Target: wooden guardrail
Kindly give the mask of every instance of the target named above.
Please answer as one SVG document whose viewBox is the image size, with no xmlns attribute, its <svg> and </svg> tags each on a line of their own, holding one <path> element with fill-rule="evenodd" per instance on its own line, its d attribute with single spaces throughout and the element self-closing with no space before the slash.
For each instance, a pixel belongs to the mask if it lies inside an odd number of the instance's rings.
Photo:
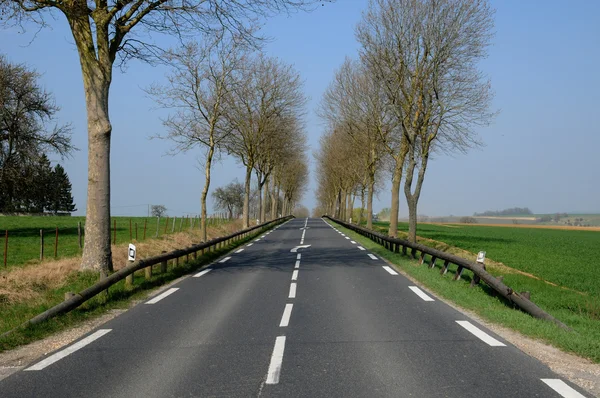
<svg viewBox="0 0 600 398">
<path fill-rule="evenodd" d="M 196 260 L 198 252 L 204 253 L 205 250 L 218 249 L 223 247 L 236 240 L 244 239 L 256 231 L 265 229 L 293 218 L 293 216 L 287 216 L 281 218 L 239 231 L 229 235 L 213 239 L 209 241 L 186 248 L 177 250 L 147 258 L 138 260 L 123 268 L 103 278 L 93 285 L 82 291 L 71 296 L 61 303 L 49 309 L 18 326 L 0 335 L 0 339 L 21 328 L 40 323 L 61 314 L 66 313 L 78 307 L 91 298 L 106 290 L 111 286 L 133 274 L 135 272 L 142 269 L 147 269 L 146 276 L 151 276 L 151 267 L 157 264 L 161 264 L 162 272 L 166 271 L 166 265 L 169 260 L 174 260 L 178 263 L 180 257 L 187 256 L 188 260 L 190 253 Z"/>
<path fill-rule="evenodd" d="M 472 281 L 472 285 L 476 284 L 480 280 L 484 282 L 497 293 L 520 308 L 520 309 L 534 317 L 550 321 L 565 329 L 570 329 L 566 325 L 543 310 L 530 300 L 522 295 L 514 291 L 500 280 L 491 275 L 478 263 L 420 244 L 401 239 L 389 237 L 371 230 L 336 219 L 325 215 L 324 217 L 351 230 L 360 234 L 383 246 L 388 250 L 399 253 L 401 249 L 405 256 L 410 248 L 413 259 L 417 257 L 419 251 L 421 263 L 425 263 L 425 255 L 431 256 L 430 267 L 434 269 L 437 259 L 444 262 L 440 273 L 444 275 L 447 271 L 451 263 L 457 266 L 457 270 L 454 279 L 459 280 L 464 269 L 470 270 L 474 275 Z"/>
</svg>

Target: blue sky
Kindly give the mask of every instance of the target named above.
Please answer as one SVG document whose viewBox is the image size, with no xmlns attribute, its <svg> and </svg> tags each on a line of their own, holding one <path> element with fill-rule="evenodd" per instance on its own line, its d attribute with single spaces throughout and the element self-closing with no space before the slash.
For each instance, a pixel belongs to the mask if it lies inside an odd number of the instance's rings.
<svg viewBox="0 0 600 398">
<path fill-rule="evenodd" d="M 482 69 L 491 79 L 495 95 L 494 108 L 501 111 L 493 125 L 478 132 L 486 146 L 465 155 L 438 156 L 429 164 L 418 213 L 430 215 L 462 215 L 484 210 L 527 206 L 536 212 L 600 212 L 600 129 L 595 116 L 600 105 L 599 45 L 600 41 L 600 1 L 510 1 L 492 1 L 496 11 L 496 34 L 488 58 L 482 62 Z M 147 203 L 166 204 L 170 214 L 198 213 L 203 179 L 194 152 L 174 157 L 164 155 L 170 143 L 148 138 L 163 131 L 159 118 L 165 111 L 153 109 L 153 102 L 144 95 L 142 88 L 164 79 L 165 69 L 133 61 L 124 74 L 116 69 L 111 93 L 112 147 L 112 211 L 114 215 L 144 215 Z M 274 39 L 266 45 L 266 52 L 294 65 L 305 81 L 305 92 L 308 97 L 307 132 L 311 149 L 316 148 L 323 128 L 315 113 L 322 94 L 346 55 L 356 57 L 358 49 L 354 36 L 354 28 L 367 4 L 367 0 L 339 0 L 311 12 L 276 17 L 267 22 L 264 33 Z M 19 35 L 18 29 L 0 29 L 0 49 L 11 61 L 26 63 L 42 73 L 41 84 L 55 95 L 56 101 L 62 108 L 58 120 L 74 124 L 74 144 L 82 150 L 61 162 L 70 176 L 79 215 L 85 212 L 87 173 L 87 139 L 84 97 L 77 54 L 64 17 L 57 16 L 50 30 L 43 30 L 30 45 L 35 28 Z M 227 184 L 235 178 L 243 180 L 243 169 L 232 159 L 224 158 L 214 168 L 213 187 Z M 389 183 L 375 202 L 375 210 L 390 206 Z M 312 180 L 302 203 L 309 207 L 315 206 Z M 406 215 L 406 207 L 401 206 L 401 215 Z"/>
</svg>

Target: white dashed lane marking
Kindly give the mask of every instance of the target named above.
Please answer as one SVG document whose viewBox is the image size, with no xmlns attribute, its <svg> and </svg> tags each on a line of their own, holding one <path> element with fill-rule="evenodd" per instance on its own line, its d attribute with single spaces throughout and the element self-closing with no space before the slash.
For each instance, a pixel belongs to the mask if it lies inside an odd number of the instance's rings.
<svg viewBox="0 0 600 398">
<path fill-rule="evenodd" d="M 584 396 L 569 386 L 563 381 L 559 379 L 541 379 L 542 383 L 543 382 L 551 388 L 562 396 L 566 398 L 585 398 Z"/>
<path fill-rule="evenodd" d="M 409 290 L 410 289 L 417 295 L 422 299 L 425 301 L 426 301 L 430 302 L 435 301 L 430 297 L 418 287 L 416 286 L 409 286 Z"/>
<path fill-rule="evenodd" d="M 390 274 L 395 276 L 399 274 L 398 273 L 390 267 L 388 266 L 382 266 L 382 268 L 383 268 Z"/>
<path fill-rule="evenodd" d="M 376 260 L 378 260 L 378 258 L 374 255 L 370 253 L 368 255 L 371 259 Z"/>
<path fill-rule="evenodd" d="M 112 331 L 112 329 L 101 329 L 70 346 L 52 355 L 32 366 L 24 370 L 27 371 L 38 371 L 43 369 L 77 351 L 91 343 L 99 338 Z"/>
<path fill-rule="evenodd" d="M 196 278 L 200 277 L 206 274 L 212 270 L 212 269 L 208 268 L 210 269 L 206 269 L 194 275 L 193 277 Z"/>
<path fill-rule="evenodd" d="M 475 326 L 468 321 L 456 321 L 457 323 L 478 338 L 483 341 L 490 346 L 501 347 L 505 346 L 505 344 L 499 341 L 480 329 Z"/>
<path fill-rule="evenodd" d="M 168 296 L 176 292 L 180 288 L 170 288 L 161 294 L 146 302 L 145 304 L 155 304 Z"/>
</svg>

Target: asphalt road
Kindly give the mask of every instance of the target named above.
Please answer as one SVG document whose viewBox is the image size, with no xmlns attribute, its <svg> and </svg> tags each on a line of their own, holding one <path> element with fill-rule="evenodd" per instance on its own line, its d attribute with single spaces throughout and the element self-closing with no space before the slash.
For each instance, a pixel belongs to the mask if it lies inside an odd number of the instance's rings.
<svg viewBox="0 0 600 398">
<path fill-rule="evenodd" d="M 320 219 L 294 219 L 212 264 L 208 269 L 184 279 L 102 326 L 77 342 L 45 357 L 0 382 L 0 397 L 405 397 L 583 397 L 577 388 L 482 326 L 418 288 L 379 259 Z M 311 245 L 293 251 L 299 245 Z"/>
</svg>

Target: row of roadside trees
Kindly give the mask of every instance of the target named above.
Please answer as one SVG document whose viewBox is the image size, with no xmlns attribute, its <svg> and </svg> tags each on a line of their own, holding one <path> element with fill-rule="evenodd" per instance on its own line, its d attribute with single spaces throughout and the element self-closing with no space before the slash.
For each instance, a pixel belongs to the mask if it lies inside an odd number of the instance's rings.
<svg viewBox="0 0 600 398">
<path fill-rule="evenodd" d="M 358 221 L 362 221 L 362 209 L 366 207 L 366 224 L 371 228 L 373 196 L 387 180 L 391 182 L 391 204 L 389 236 L 397 236 L 400 190 L 402 186 L 409 213 L 409 239 L 416 242 L 417 208 L 429 160 L 434 153 L 463 152 L 479 144 L 474 128 L 488 125 L 494 116 L 489 107 L 493 96 L 489 80 L 479 71 L 479 62 L 486 56 L 493 30 L 493 11 L 486 0 L 372 0 L 356 29 L 356 38 L 360 45 L 358 60 L 347 59 L 336 73 L 322 100 L 320 115 L 326 122 L 327 130 L 315 155 L 318 163 L 318 186 L 317 195 L 320 211 L 346 219 L 350 219 L 356 196 L 361 199 L 361 214 Z"/>
<path fill-rule="evenodd" d="M 79 0 L 65 2 L 52 0 L 0 0 L 0 24 L 7 26 L 38 24 L 42 27 L 55 23 L 68 23 L 77 50 L 82 73 L 87 113 L 88 135 L 88 180 L 85 243 L 81 269 L 95 269 L 106 273 L 113 270 L 110 240 L 110 149 L 113 130 L 109 113 L 109 95 L 115 63 L 122 65 L 133 58 L 148 62 L 161 62 L 166 58 L 180 67 L 174 74 L 186 73 L 185 58 L 193 59 L 209 53 L 209 69 L 219 65 L 219 60 L 247 60 L 239 63 L 240 68 L 214 74 L 215 82 L 222 82 L 229 72 L 241 78 L 236 78 L 233 86 L 227 84 L 229 117 L 222 121 L 233 135 L 239 137 L 250 131 L 258 133 L 236 142 L 248 148 L 266 145 L 262 131 L 274 131 L 283 126 L 288 130 L 301 130 L 301 124 L 296 118 L 298 108 L 303 99 L 297 97 L 294 105 L 276 100 L 264 107 L 272 99 L 291 98 L 279 92 L 291 89 L 284 85 L 276 85 L 274 90 L 265 90 L 269 83 L 260 79 L 274 78 L 279 83 L 290 77 L 286 83 L 293 83 L 295 72 L 279 62 L 262 55 L 240 54 L 241 43 L 259 49 L 261 40 L 256 28 L 265 18 L 278 13 L 310 9 L 319 1 L 313 0 L 226 0 L 217 2 L 201 0 L 191 2 L 182 0 L 113 0 L 90 2 Z M 273 175 L 285 197 L 289 208 L 299 193 L 299 184 L 295 184 L 306 172 L 306 159 L 296 156 L 277 162 L 272 159 L 259 159 L 254 149 L 243 154 L 231 141 L 226 150 L 240 159 L 246 168 L 246 176 L 256 170 L 265 185 L 269 175 Z M 200 44 L 188 46 L 189 56 L 184 52 L 166 52 L 161 43 L 195 41 L 200 37 Z M 198 122 L 203 128 L 212 125 L 202 114 L 203 121 Z M 183 119 L 173 116 L 173 127 Z M 197 96 L 191 96 L 187 101 L 195 101 Z M 199 104 L 198 109 L 207 109 L 205 105 Z M 243 223 L 248 223 L 247 211 Z M 199 77 L 206 79 L 206 75 L 199 73 Z M 245 95 L 254 89 L 252 96 Z M 242 101 L 234 104 L 233 98 Z M 291 90 L 299 86 L 299 80 Z M 58 13 L 65 18 L 56 18 Z M 56 36 L 57 42 L 64 39 Z M 214 138 L 225 136 L 214 134 Z M 260 116 L 263 110 L 269 110 Z"/>
<path fill-rule="evenodd" d="M 158 137 L 174 142 L 171 154 L 199 149 L 203 155 L 201 163 L 205 173 L 205 181 L 201 196 L 201 231 L 206 240 L 207 199 L 211 182 L 211 170 L 214 159 L 226 154 L 232 156 L 245 167 L 242 210 L 243 228 L 250 226 L 250 204 L 253 176 L 256 183 L 258 206 L 257 217 L 261 223 L 276 216 L 281 194 L 282 214 L 290 214 L 307 181 L 306 139 L 303 127 L 305 99 L 299 74 L 290 66 L 275 58 L 269 57 L 248 44 L 243 37 L 223 32 L 215 37 L 206 35 L 199 41 L 189 42 L 180 48 L 168 52 L 167 59 L 172 69 L 165 85 L 153 85 L 147 91 L 161 107 L 171 110 L 170 116 L 163 120 L 167 133 Z M 266 209 L 269 201 L 272 208 Z"/>
</svg>

